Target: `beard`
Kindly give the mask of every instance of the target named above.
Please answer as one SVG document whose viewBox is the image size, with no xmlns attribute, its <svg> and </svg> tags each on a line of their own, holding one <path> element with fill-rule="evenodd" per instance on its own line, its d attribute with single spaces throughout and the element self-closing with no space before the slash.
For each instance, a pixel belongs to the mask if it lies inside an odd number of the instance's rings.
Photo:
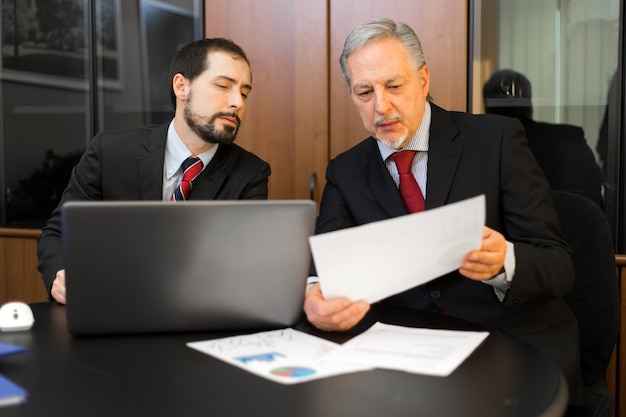
<svg viewBox="0 0 626 417">
<path fill-rule="evenodd" d="M 395 137 L 388 137 L 380 135 L 374 135 L 378 140 L 388 147 L 395 149 L 400 149 L 400 147 L 404 145 L 407 138 L 408 132 L 406 132 Z M 389 121 L 393 120 L 403 122 L 402 116 L 397 115 L 391 115 L 386 117 L 382 116 L 378 118 L 374 121 L 374 125 L 377 126 L 385 121 Z"/>
<path fill-rule="evenodd" d="M 186 104 L 184 110 L 184 119 L 191 130 L 204 141 L 208 143 L 230 145 L 235 139 L 240 126 L 241 120 L 235 113 L 221 112 L 213 114 L 207 121 L 202 117 L 192 111 L 190 106 Z M 225 125 L 221 130 L 216 127 L 217 118 L 224 116 L 231 117 L 236 120 L 236 126 Z"/>
<path fill-rule="evenodd" d="M 403 135 L 395 139 L 388 139 L 381 137 L 377 136 L 376 138 L 385 145 L 390 148 L 395 149 L 401 149 L 402 145 L 404 145 L 406 139 L 406 135 Z"/>
</svg>

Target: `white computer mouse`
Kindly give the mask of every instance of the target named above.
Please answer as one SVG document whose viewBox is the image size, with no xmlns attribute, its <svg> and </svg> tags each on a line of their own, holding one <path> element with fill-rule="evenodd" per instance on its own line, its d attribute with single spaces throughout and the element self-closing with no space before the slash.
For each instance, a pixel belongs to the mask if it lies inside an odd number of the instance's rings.
<svg viewBox="0 0 626 417">
<path fill-rule="evenodd" d="M 21 331 L 30 329 L 34 323 L 34 317 L 31 309 L 28 304 L 21 302 L 15 301 L 6 303 L 0 307 L 0 331 Z"/>
</svg>

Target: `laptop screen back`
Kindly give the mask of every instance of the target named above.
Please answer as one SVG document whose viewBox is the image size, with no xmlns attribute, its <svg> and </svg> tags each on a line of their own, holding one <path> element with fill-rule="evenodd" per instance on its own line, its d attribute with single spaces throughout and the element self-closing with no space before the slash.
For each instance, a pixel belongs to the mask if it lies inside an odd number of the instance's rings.
<svg viewBox="0 0 626 417">
<path fill-rule="evenodd" d="M 66 272 L 68 330 L 73 334 L 96 334 L 228 330 L 291 326 L 301 317 L 306 278 L 311 260 L 308 238 L 314 232 L 315 203 L 307 200 L 239 200 L 174 203 L 166 202 L 69 202 L 62 207 L 63 231 L 63 249 Z"/>
</svg>

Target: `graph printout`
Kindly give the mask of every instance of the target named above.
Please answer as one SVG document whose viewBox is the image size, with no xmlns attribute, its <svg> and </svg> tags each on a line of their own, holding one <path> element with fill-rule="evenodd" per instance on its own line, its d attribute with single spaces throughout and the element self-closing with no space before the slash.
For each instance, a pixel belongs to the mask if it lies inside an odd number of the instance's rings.
<svg viewBox="0 0 626 417">
<path fill-rule="evenodd" d="M 324 364 L 320 359 L 341 345 L 289 328 L 279 330 L 189 343 L 187 345 L 192 348 L 263 377 L 282 384 L 292 384 L 340 374 L 370 369 L 372 365 L 332 363 Z"/>
</svg>

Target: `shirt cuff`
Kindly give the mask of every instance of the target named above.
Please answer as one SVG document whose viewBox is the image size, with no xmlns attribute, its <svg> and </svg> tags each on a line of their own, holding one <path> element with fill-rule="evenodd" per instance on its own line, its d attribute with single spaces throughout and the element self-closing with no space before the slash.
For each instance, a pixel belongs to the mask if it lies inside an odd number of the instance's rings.
<svg viewBox="0 0 626 417">
<path fill-rule="evenodd" d="M 315 276 L 311 276 L 307 277 L 307 285 L 309 284 L 313 284 L 319 282 L 319 277 Z"/>
<path fill-rule="evenodd" d="M 492 286 L 496 295 L 500 301 L 503 301 L 514 277 L 516 264 L 515 261 L 514 244 L 508 241 L 506 242 L 507 248 L 504 263 L 504 272 L 490 279 L 482 282 L 488 285 Z"/>
</svg>

